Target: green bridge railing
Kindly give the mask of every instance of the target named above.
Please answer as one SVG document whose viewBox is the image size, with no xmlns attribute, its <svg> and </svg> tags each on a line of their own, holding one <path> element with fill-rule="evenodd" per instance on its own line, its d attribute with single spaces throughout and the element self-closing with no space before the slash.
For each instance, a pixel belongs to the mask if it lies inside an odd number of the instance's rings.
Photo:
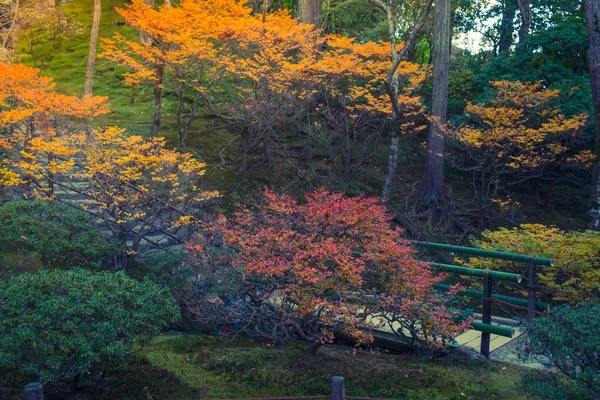
<svg viewBox="0 0 600 400">
<path fill-rule="evenodd" d="M 430 263 L 432 267 L 445 272 L 458 275 L 479 277 L 484 279 L 484 291 L 466 289 L 458 293 L 459 295 L 478 298 L 482 298 L 482 305 L 483 309 L 481 322 L 475 321 L 472 324 L 473 329 L 482 332 L 480 353 L 489 359 L 491 334 L 512 338 L 514 334 L 514 329 L 493 325 L 491 324 L 492 314 L 492 305 L 494 301 L 527 310 L 528 321 L 531 322 L 538 310 L 542 311 L 550 309 L 550 305 L 536 300 L 536 290 L 537 270 L 538 266 L 553 266 L 553 259 L 525 255 L 436 243 L 419 241 L 413 241 L 417 248 L 434 250 L 478 257 L 505 260 L 521 263 L 528 264 L 527 288 L 528 298 L 524 299 L 492 293 L 493 281 L 504 281 L 512 283 L 521 283 L 522 275 L 486 269 L 486 270 L 446 264 Z M 451 289 L 450 285 L 437 284 L 436 289 L 442 291 L 447 291 Z"/>
</svg>

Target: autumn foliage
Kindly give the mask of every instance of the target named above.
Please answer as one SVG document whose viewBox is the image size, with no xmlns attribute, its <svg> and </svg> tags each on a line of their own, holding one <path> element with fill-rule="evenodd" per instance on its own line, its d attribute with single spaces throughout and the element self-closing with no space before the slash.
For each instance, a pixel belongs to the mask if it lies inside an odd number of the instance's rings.
<svg viewBox="0 0 600 400">
<path fill-rule="evenodd" d="M 106 103 L 106 97 L 97 96 L 80 98 L 61 94 L 54 92 L 54 84 L 51 78 L 39 76 L 39 70 L 19 64 L 10 64 L 0 63 L 0 126 L 11 131 L 21 131 L 38 126 L 47 132 L 47 128 L 56 130 L 64 127 L 59 123 L 64 121 L 60 117 L 68 117 L 89 120 L 96 118 L 101 115 L 108 113 L 108 107 Z M 20 125 L 27 120 L 27 124 Z M 35 134 L 39 132 L 31 132 Z"/>
<path fill-rule="evenodd" d="M 52 79 L 39 77 L 38 70 L 18 65 L 11 66 L 0 64 L 0 126 L 3 130 L 0 145 L 10 155 L 0 161 L 0 185 L 14 188 L 26 198 L 56 199 L 55 191 L 77 195 L 82 199 L 75 205 L 102 220 L 120 242 L 129 246 L 126 264 L 131 266 L 142 247 L 156 245 L 145 238 L 150 232 L 161 231 L 177 240 L 181 228 L 194 223 L 202 212 L 207 200 L 216 196 L 216 193 L 204 191 L 200 186 L 205 164 L 186 154 L 167 149 L 163 138 L 146 139 L 136 135 L 129 135 L 121 128 L 94 129 L 90 124 L 91 120 L 107 112 L 108 106 L 104 98 L 67 96 L 54 93 Z"/>
<path fill-rule="evenodd" d="M 491 83 L 496 92 L 495 97 L 486 105 L 469 104 L 465 110 L 471 124 L 453 132 L 455 138 L 472 150 L 474 159 L 482 163 L 493 163 L 500 174 L 518 170 L 531 172 L 548 167 L 555 163 L 589 161 L 591 156 L 590 152 L 577 149 L 582 143 L 582 129 L 587 119 L 587 115 L 579 115 L 569 118 L 561 114 L 558 108 L 552 102 L 560 95 L 558 90 L 544 89 L 540 83 L 528 83 L 500 81 Z"/>
<path fill-rule="evenodd" d="M 469 103 L 465 109 L 466 118 L 461 125 L 449 129 L 448 134 L 453 146 L 460 150 L 449 157 L 450 162 L 456 167 L 472 174 L 472 182 L 479 213 L 480 227 L 485 209 L 489 211 L 506 187 L 529 181 L 536 185 L 536 179 L 548 179 L 549 177 L 564 176 L 575 169 L 589 166 L 594 158 L 590 151 L 585 149 L 586 142 L 583 136 L 583 129 L 587 120 L 587 115 L 564 116 L 555 103 L 560 91 L 544 88 L 541 83 L 531 83 L 499 81 L 490 83 L 495 91 L 494 96 L 484 104 Z"/>
<path fill-rule="evenodd" d="M 263 200 L 253 209 L 242 207 L 229 221 L 222 216 L 214 227 L 214 233 L 209 237 L 200 237 L 189 246 L 194 255 L 191 261 L 197 269 L 198 274 L 188 299 L 190 310 L 199 320 L 221 326 L 224 332 L 241 331 L 279 341 L 297 337 L 317 343 L 329 342 L 337 332 L 354 337 L 359 344 L 369 343 L 372 339 L 368 330 L 376 326 L 386 326 L 415 345 L 442 346 L 466 327 L 466 322 L 455 322 L 457 313 L 449 307 L 449 298 L 434 291 L 434 285 L 445 279 L 426 264 L 415 260 L 415 250 L 402 236 L 402 230 L 390 228 L 391 217 L 378 199 L 361 197 L 353 198 L 320 190 L 306 195 L 306 202 L 300 202 L 290 196 L 265 191 Z"/>
<path fill-rule="evenodd" d="M 263 162 L 270 163 L 272 151 L 277 151 L 291 163 L 295 163 L 280 145 L 280 131 L 304 131 L 307 135 L 307 154 L 311 151 L 313 131 L 325 131 L 320 139 L 332 147 L 333 159 L 341 158 L 337 172 L 347 180 L 356 176 L 356 168 L 363 162 L 365 150 L 392 118 L 392 108 L 383 83 L 391 64 L 388 45 L 373 42 L 361 43 L 352 38 L 326 34 L 312 25 L 298 22 L 286 11 L 269 12 L 264 20 L 242 2 L 223 0 L 208 1 L 184 0 L 179 7 L 162 6 L 156 11 L 141 0 L 136 0 L 119 12 L 131 26 L 135 27 L 152 39 L 146 42 L 128 41 L 120 35 L 104 40 L 102 56 L 127 67 L 126 82 L 135 86 L 149 81 L 177 94 L 179 103 L 177 114 L 180 143 L 184 146 L 188 128 L 201 103 L 223 119 L 242 127 L 239 137 L 240 171 L 247 171 L 249 164 L 249 156 L 256 151 L 262 152 Z M 416 63 L 402 62 L 398 70 L 399 82 L 398 95 L 408 120 L 423 109 L 414 90 L 425 76 Z M 409 133 L 414 125 L 408 122 L 405 131 Z"/>
<path fill-rule="evenodd" d="M 484 231 L 481 238 L 473 243 L 477 247 L 493 250 L 528 255 L 532 254 L 553 259 L 554 265 L 539 268 L 538 275 L 541 292 L 545 299 L 555 304 L 567 303 L 574 306 L 581 302 L 594 301 L 600 299 L 600 233 L 595 231 L 567 232 L 556 227 L 539 224 L 524 224 L 514 228 L 503 228 L 493 231 Z M 520 267 L 510 262 L 503 262 L 498 260 L 480 259 L 471 258 L 468 262 L 470 266 L 478 268 L 492 268 L 517 273 L 521 273 Z"/>
</svg>

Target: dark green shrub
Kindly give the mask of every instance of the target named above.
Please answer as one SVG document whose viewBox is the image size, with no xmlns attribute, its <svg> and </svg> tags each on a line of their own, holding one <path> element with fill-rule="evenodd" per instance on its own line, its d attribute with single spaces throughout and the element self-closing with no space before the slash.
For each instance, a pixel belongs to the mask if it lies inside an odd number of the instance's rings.
<svg viewBox="0 0 600 400">
<path fill-rule="evenodd" d="M 109 258 L 120 253 L 122 249 L 118 243 L 110 240 L 101 232 L 87 213 L 57 202 L 56 201 L 20 201 L 8 202 L 0 206 L 0 251 L 15 249 L 39 254 L 44 265 L 49 268 L 96 267 L 100 266 Z"/>
<path fill-rule="evenodd" d="M 572 308 L 568 305 L 564 305 L 554 308 L 549 316 L 536 319 L 529 325 L 523 351 L 525 360 L 532 360 L 539 359 L 539 356 L 547 357 L 564 375 L 574 380 L 573 389 L 580 398 L 592 397 L 600 395 L 600 303 L 580 303 L 576 308 Z M 567 386 L 561 385 L 547 384 L 545 390 L 553 391 L 553 387 L 561 391 L 567 390 Z M 551 397 L 547 392 L 545 398 Z"/>
<path fill-rule="evenodd" d="M 191 277 L 195 275 L 193 269 L 184 262 L 185 252 L 182 250 L 171 248 L 169 249 L 157 249 L 149 252 L 138 258 L 140 264 L 136 272 L 152 281 L 161 285 L 169 287 L 177 298 Z"/>
<path fill-rule="evenodd" d="M 0 284 L 0 367 L 19 367 L 27 374 L 38 378 L 42 382 L 51 382 L 61 378 L 95 377 L 113 361 L 123 360 L 131 351 L 134 345 L 147 343 L 171 323 L 180 319 L 178 307 L 168 290 L 148 281 L 141 282 L 130 278 L 122 272 L 114 273 L 106 272 L 98 273 L 82 269 L 67 270 L 43 270 L 35 274 L 23 274 Z"/>
</svg>

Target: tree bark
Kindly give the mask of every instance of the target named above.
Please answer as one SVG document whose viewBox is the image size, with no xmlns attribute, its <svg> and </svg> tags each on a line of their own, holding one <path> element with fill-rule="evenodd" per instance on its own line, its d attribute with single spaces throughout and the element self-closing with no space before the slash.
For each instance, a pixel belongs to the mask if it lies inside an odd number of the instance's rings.
<svg viewBox="0 0 600 400">
<path fill-rule="evenodd" d="M 499 55 L 508 55 L 511 47 L 513 43 L 514 21 L 515 15 L 516 10 L 514 4 L 514 0 L 504 0 L 502 4 L 502 17 L 500 30 L 499 45 Z"/>
<path fill-rule="evenodd" d="M 262 18 L 262 22 L 265 23 L 267 19 L 268 5 L 268 0 L 263 0 L 263 7 Z"/>
<path fill-rule="evenodd" d="M 596 230 L 600 230 L 600 5 L 598 0 L 584 0 L 584 4 L 586 23 L 588 34 L 588 67 L 591 79 L 592 95 L 594 106 L 594 128 L 595 134 L 594 155 L 598 158 L 594 166 L 591 195 L 591 205 L 590 214 L 591 218 L 590 229 Z"/>
<path fill-rule="evenodd" d="M 153 91 L 154 96 L 153 113 L 153 118 L 151 131 L 153 136 L 158 136 L 160 127 L 162 102 L 162 86 L 164 75 L 164 64 L 155 64 L 155 79 Z M 150 46 L 153 44 L 153 38 L 143 31 L 140 31 L 140 41 Z M 152 8 L 155 6 L 155 0 L 144 0 L 145 4 Z"/>
<path fill-rule="evenodd" d="M 521 17 L 521 25 L 518 32 L 519 39 L 519 43 L 521 43 L 529 33 L 530 28 L 532 21 L 533 15 L 531 10 L 531 6 L 532 0 L 516 0 L 520 11 Z"/>
<path fill-rule="evenodd" d="M 399 134 L 399 123 L 401 117 L 395 109 L 394 113 L 397 120 L 393 122 L 391 130 L 391 135 L 390 152 L 388 160 L 388 171 L 385 182 L 382 197 L 386 200 L 390 197 L 393 180 L 395 176 L 395 172 L 397 167 L 397 158 L 400 139 Z M 396 40 L 396 27 L 391 10 L 389 6 L 385 9 L 388 26 L 388 34 L 390 42 L 392 67 L 393 66 L 398 63 L 398 56 Z M 388 77 L 388 82 L 390 97 L 392 102 L 397 99 L 398 79 L 397 72 L 394 70 L 392 75 Z"/>
<path fill-rule="evenodd" d="M 152 44 L 152 37 L 143 31 L 140 31 L 140 38 L 141 42 L 149 44 Z M 149 7 L 154 8 L 155 2 L 155 0 L 144 0 L 144 3 L 149 6 Z"/>
<path fill-rule="evenodd" d="M 450 0 L 438 0 L 435 2 L 434 23 L 433 81 L 432 96 L 432 119 L 427 144 L 428 153 L 426 170 L 418 204 L 418 209 L 437 209 L 446 204 L 444 169 L 444 164 L 446 148 L 446 136 L 443 127 L 447 120 L 448 90 L 448 71 L 450 44 Z"/>
<path fill-rule="evenodd" d="M 307 344 L 306 349 L 305 349 L 307 353 L 312 354 L 316 354 L 318 350 L 322 347 L 322 343 L 318 341 L 314 341 Z"/>
<path fill-rule="evenodd" d="M 369 0 L 372 5 L 382 11 L 386 14 L 391 51 L 391 57 L 392 65 L 385 81 L 385 88 L 391 102 L 395 121 L 394 119 L 391 129 L 391 138 L 390 153 L 388 161 L 388 169 L 382 195 L 385 200 L 389 199 L 397 165 L 397 158 L 400 139 L 400 126 L 403 121 L 403 111 L 398 101 L 398 84 L 397 69 L 400 63 L 406 56 L 407 50 L 413 46 L 418 32 L 423 26 L 429 15 L 432 4 L 431 0 L 425 5 L 420 18 L 410 30 L 404 45 L 398 53 L 396 42 L 396 26 L 393 13 L 389 4 L 385 4 L 380 0 Z"/>
<path fill-rule="evenodd" d="M 15 7 L 13 11 L 12 12 L 13 14 L 10 26 L 7 32 L 5 32 L 5 36 L 3 40 L 2 47 L 7 50 L 7 46 L 9 42 L 9 41 L 12 37 L 13 32 L 16 25 L 19 13 L 20 1 L 21 0 L 16 0 Z"/>
<path fill-rule="evenodd" d="M 164 75 L 164 64 L 157 64 L 155 68 L 156 80 L 154 84 L 154 108 L 152 128 L 152 136 L 158 136 L 160 127 L 161 120 L 162 98 L 162 86 Z"/>
<path fill-rule="evenodd" d="M 313 24 L 316 28 L 320 28 L 321 24 L 321 0 L 298 0 L 298 14 L 300 22 L 308 24 Z"/>
<path fill-rule="evenodd" d="M 593 230 L 600 231 L 600 161 L 597 161 L 593 166 L 591 198 L 590 197 L 591 202 L 590 213 L 591 221 L 589 225 L 589 229 Z"/>
<path fill-rule="evenodd" d="M 93 87 L 93 79 L 95 71 L 95 63 L 97 50 L 101 12 L 101 0 L 94 0 L 93 22 L 92 23 L 88 59 L 87 63 L 86 74 L 84 89 L 84 94 L 91 95 Z"/>
<path fill-rule="evenodd" d="M 181 90 L 178 94 L 178 104 L 176 114 L 176 127 L 178 134 L 178 143 L 181 148 L 185 147 L 185 141 L 183 115 L 185 98 L 184 100 L 184 94 Z"/>
</svg>

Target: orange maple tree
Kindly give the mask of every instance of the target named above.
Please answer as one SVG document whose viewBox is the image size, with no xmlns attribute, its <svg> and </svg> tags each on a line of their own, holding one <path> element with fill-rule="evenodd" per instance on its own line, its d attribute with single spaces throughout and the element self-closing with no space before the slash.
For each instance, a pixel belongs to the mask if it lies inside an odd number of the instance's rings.
<svg viewBox="0 0 600 400">
<path fill-rule="evenodd" d="M 328 35 L 313 64 L 309 67 L 318 86 L 319 92 L 316 103 L 317 115 L 324 125 L 334 133 L 331 142 L 338 144 L 337 151 L 341 159 L 341 174 L 346 181 L 355 179 L 358 167 L 364 162 L 367 148 L 394 119 L 390 100 L 383 83 L 390 67 L 389 49 L 386 45 L 372 42 L 360 43 L 355 39 L 336 35 Z M 396 73 L 398 80 L 397 93 L 399 102 L 404 111 L 401 123 L 402 133 L 411 133 L 415 129 L 414 118 L 425 111 L 415 90 L 424 78 L 424 71 L 416 64 L 409 62 L 401 62 Z"/>
<path fill-rule="evenodd" d="M 101 56 L 129 68 L 125 75 L 125 82 L 130 85 L 138 85 L 144 82 L 149 82 L 160 88 L 164 88 L 177 96 L 178 104 L 176 116 L 179 142 L 181 146 L 185 145 L 190 126 L 197 114 L 202 94 L 218 83 L 221 71 L 215 66 L 215 62 L 222 59 L 225 55 L 219 41 L 230 36 L 244 25 L 244 21 L 249 21 L 251 10 L 240 2 L 234 1 L 214 0 L 210 1 L 184 0 L 176 8 L 166 4 L 156 10 L 142 0 L 134 0 L 124 8 L 116 9 L 124 18 L 128 24 L 141 31 L 150 40 L 138 41 L 129 41 L 119 34 L 110 39 L 104 37 Z M 154 112 L 160 114 L 160 104 Z M 160 89 L 154 95 L 161 96 Z"/>
<path fill-rule="evenodd" d="M 68 202 L 102 220 L 115 237 L 130 248 L 124 260 L 125 265 L 131 267 L 139 253 L 148 247 L 158 246 L 147 236 L 154 232 L 161 232 L 168 238 L 180 241 L 186 227 L 197 222 L 207 201 L 218 194 L 202 190 L 201 181 L 205 165 L 190 154 L 167 150 L 164 139 L 127 135 L 123 129 L 112 127 L 105 129 L 92 129 L 88 123 L 91 119 L 108 111 L 104 98 L 64 96 L 53 92 L 53 81 L 49 78 L 40 77 L 38 70 L 18 65 L 11 66 L 0 64 L 0 128 L 4 133 L 0 144 L 10 155 L 0 161 L 0 184 L 20 190 L 25 197 L 64 201 L 56 192 L 69 195 L 77 195 L 81 200 Z"/>
<path fill-rule="evenodd" d="M 199 273 L 188 295 L 189 310 L 200 320 L 220 326 L 224 333 L 244 332 L 278 341 L 299 337 L 318 345 L 331 341 L 335 332 L 352 336 L 360 345 L 373 340 L 368 331 L 372 327 L 387 325 L 397 334 L 414 345 L 443 346 L 468 325 L 468 321 L 458 322 L 458 312 L 452 310 L 450 298 L 434 291 L 434 285 L 446 279 L 426 264 L 415 260 L 415 249 L 401 236 L 403 232 L 390 226 L 391 217 L 378 199 L 362 197 L 352 198 L 322 190 L 305 194 L 306 202 L 302 203 L 289 196 L 265 191 L 262 202 L 254 209 L 242 207 L 230 221 L 221 216 L 210 237 L 200 237 L 189 245 L 193 255 L 190 261 Z"/>
<path fill-rule="evenodd" d="M 271 162 L 270 148 L 278 146 L 276 131 L 293 126 L 295 116 L 307 103 L 314 77 L 307 73 L 307 66 L 314 62 L 317 48 L 324 40 L 318 36 L 322 33 L 311 25 L 299 23 L 291 17 L 286 10 L 267 15 L 265 21 L 259 15 L 251 16 L 235 27 L 231 34 L 221 39 L 220 46 L 226 51 L 215 61 L 235 90 L 214 90 L 207 98 L 208 104 L 213 111 L 228 121 L 242 126 L 240 137 L 240 171 L 244 172 L 248 167 L 248 156 L 254 150 L 260 148 L 263 153 L 263 163 Z"/>
<path fill-rule="evenodd" d="M 129 23 L 150 37 L 150 41 L 128 41 L 119 35 L 104 41 L 104 56 L 127 67 L 126 81 L 134 85 L 144 81 L 162 82 L 162 71 L 155 66 L 164 66 L 165 87 L 174 87 L 179 99 L 178 117 L 180 143 L 184 142 L 189 125 L 196 114 L 199 101 L 203 101 L 211 110 L 231 123 L 242 127 L 240 135 L 240 172 L 248 168 L 249 154 L 258 149 L 263 152 L 263 162 L 271 161 L 270 151 L 274 148 L 291 163 L 296 163 L 280 146 L 279 132 L 323 130 L 328 142 L 337 143 L 336 156 L 344 158 L 344 173 L 348 178 L 352 158 L 356 158 L 358 145 L 364 148 L 392 115 L 391 105 L 386 101 L 383 83 L 391 64 L 385 45 L 374 43 L 359 43 L 354 39 L 328 35 L 311 25 L 299 23 L 285 10 L 258 16 L 242 2 L 217 0 L 207 2 L 184 0 L 179 7 L 163 6 L 156 10 L 138 0 L 119 11 Z M 424 76 L 415 64 L 403 62 L 398 70 L 399 82 L 398 99 L 405 108 L 406 132 L 411 130 L 410 117 L 422 111 L 414 90 Z M 187 118 L 183 123 L 179 116 L 188 104 Z M 311 140 L 309 136 L 306 153 L 310 154 Z M 361 164 L 362 160 L 355 160 L 352 170 Z M 360 136 L 365 132 L 373 132 L 366 138 Z M 298 174 L 303 172 L 296 166 Z"/>
<path fill-rule="evenodd" d="M 106 102 L 106 97 L 97 96 L 93 97 L 87 96 L 82 98 L 64 95 L 54 92 L 54 81 L 50 78 L 39 76 L 39 70 L 19 64 L 10 64 L 0 63 L 0 124 L 7 130 L 25 132 L 28 128 L 31 135 L 36 135 L 35 128 L 36 124 L 50 125 L 60 129 L 60 117 L 70 117 L 85 121 L 89 121 L 109 112 Z"/>
<path fill-rule="evenodd" d="M 565 117 L 554 103 L 560 91 L 542 88 L 541 83 L 531 83 L 499 81 L 490 83 L 495 90 L 495 95 L 485 104 L 468 104 L 465 111 L 468 119 L 462 126 L 449 129 L 448 135 L 452 142 L 463 153 L 448 159 L 458 168 L 472 172 L 474 189 L 477 195 L 479 209 L 481 214 L 483 210 L 492 206 L 504 187 L 528 180 L 547 177 L 553 170 L 563 174 L 570 168 L 588 165 L 593 159 L 591 152 L 584 149 L 583 129 L 588 117 L 584 115 Z"/>
<path fill-rule="evenodd" d="M 221 105 L 224 110 L 220 115 L 245 127 L 240 135 L 242 153 L 240 170 L 245 170 L 248 163 L 248 153 L 253 149 L 262 147 L 264 161 L 270 161 L 269 148 L 279 145 L 278 132 L 300 128 L 305 131 L 321 130 L 333 152 L 332 160 L 339 156 L 343 159 L 343 175 L 350 180 L 361 160 L 350 166 L 360 146 L 363 154 L 371 138 L 378 136 L 386 121 L 392 118 L 392 110 L 383 85 L 390 64 L 387 46 L 373 42 L 361 43 L 352 38 L 325 34 L 311 25 L 299 23 L 284 11 L 266 15 L 265 21 L 255 17 L 250 24 L 245 24 L 238 34 L 233 34 L 222 43 L 230 53 L 219 62 L 236 89 L 234 96 L 228 93 L 220 99 L 217 94 L 215 103 Z M 418 97 L 414 95 L 414 90 L 424 77 L 416 64 L 406 62 L 401 65 L 398 72 L 401 84 L 398 90 L 400 102 L 406 105 L 406 122 L 422 110 Z M 285 149 L 279 153 L 290 161 Z M 367 139 L 362 135 L 367 132 L 372 133 Z M 303 172 L 296 166 L 298 175 Z M 307 125 L 302 122 L 308 116 Z M 309 136 L 307 147 L 311 146 Z"/>
</svg>

